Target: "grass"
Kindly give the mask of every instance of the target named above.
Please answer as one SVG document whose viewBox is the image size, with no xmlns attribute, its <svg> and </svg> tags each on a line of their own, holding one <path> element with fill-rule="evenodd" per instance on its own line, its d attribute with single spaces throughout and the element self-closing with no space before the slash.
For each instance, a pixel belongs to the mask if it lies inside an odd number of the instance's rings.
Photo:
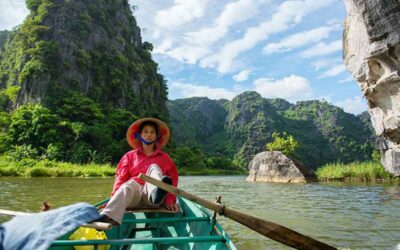
<svg viewBox="0 0 400 250">
<path fill-rule="evenodd" d="M 347 181 L 354 182 L 352 181 L 363 182 L 400 182 L 400 178 L 396 177 L 391 174 L 387 172 L 381 164 L 377 162 L 356 162 L 354 163 L 346 164 L 342 164 L 338 163 L 330 164 L 325 165 L 317 170 L 316 173 L 318 180 L 323 181 Z"/>
<path fill-rule="evenodd" d="M 108 164 L 101 165 L 99 164 L 86 164 L 82 165 L 63 162 L 59 162 L 46 160 L 24 159 L 18 162 L 11 161 L 6 157 L 0 155 L 0 176 L 7 176 L 30 177 L 111 177 L 115 175 L 115 167 Z"/>
<path fill-rule="evenodd" d="M 99 165 L 101 164 L 77 164 L 47 160 L 25 159 L 18 162 L 12 161 L 5 156 L 0 156 L 0 176 L 30 177 L 114 177 L 115 173 L 116 167 L 109 164 Z M 180 176 L 189 175 L 230 175 L 245 174 L 245 170 L 209 169 L 188 169 L 184 168 L 178 170 Z"/>
</svg>

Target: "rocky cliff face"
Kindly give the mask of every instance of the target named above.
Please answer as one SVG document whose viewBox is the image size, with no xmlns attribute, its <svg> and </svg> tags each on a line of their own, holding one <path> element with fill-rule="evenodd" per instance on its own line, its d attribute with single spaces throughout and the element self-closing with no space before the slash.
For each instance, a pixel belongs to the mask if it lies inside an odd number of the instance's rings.
<svg viewBox="0 0 400 250">
<path fill-rule="evenodd" d="M 142 43 L 140 31 L 132 14 L 127 0 L 117 0 L 113 1 L 97 0 L 71 1 L 60 0 L 50 1 L 26 1 L 31 13 L 18 30 L 13 40 L 6 45 L 2 58 L 0 69 L 2 85 L 16 90 L 16 96 L 12 97 L 14 108 L 27 103 L 43 103 L 49 106 L 58 98 L 62 98 L 61 93 L 71 91 L 78 91 L 98 102 L 104 107 L 121 108 L 127 109 L 139 115 L 150 115 L 156 113 L 166 113 L 166 86 L 163 77 L 157 73 L 157 65 L 151 58 L 151 44 Z"/>
<path fill-rule="evenodd" d="M 173 135 L 172 140 L 179 146 L 185 145 L 191 147 L 198 147 L 210 155 L 221 154 L 232 156 L 233 152 L 228 152 L 226 147 L 227 135 L 224 129 L 225 119 L 227 115 L 227 112 L 224 107 L 225 100 L 214 101 L 204 97 L 191 97 L 193 98 L 181 99 L 167 102 L 172 130 Z"/>
<path fill-rule="evenodd" d="M 382 158 L 382 162 L 388 171 L 396 175 L 400 175 L 400 77 L 399 73 L 400 65 L 400 2 L 396 0 L 383 1 L 373 0 L 345 0 L 346 7 L 348 14 L 345 22 L 344 39 L 344 60 L 347 67 L 359 84 L 363 94 L 367 100 L 371 117 L 372 124 L 377 135 Z"/>
<path fill-rule="evenodd" d="M 282 127 L 281 119 L 273 105 L 256 92 L 252 92 L 248 91 L 241 94 L 232 99 L 226 106 L 228 113 L 226 120 L 225 127 L 233 143 L 236 153 L 235 157 L 240 164 L 246 165 L 251 159 L 254 156 L 264 148 L 266 143 L 272 136 L 272 132 L 278 130 L 277 128 Z"/>
<path fill-rule="evenodd" d="M 227 112 L 224 108 L 222 104 L 204 97 L 192 97 L 194 98 L 180 99 L 173 101 L 168 101 L 167 106 L 170 113 L 170 120 L 173 130 L 174 135 L 173 140 L 181 145 L 195 146 L 207 148 L 207 145 L 214 140 L 215 135 L 222 133 L 224 129 L 225 117 L 227 116 Z"/>
</svg>

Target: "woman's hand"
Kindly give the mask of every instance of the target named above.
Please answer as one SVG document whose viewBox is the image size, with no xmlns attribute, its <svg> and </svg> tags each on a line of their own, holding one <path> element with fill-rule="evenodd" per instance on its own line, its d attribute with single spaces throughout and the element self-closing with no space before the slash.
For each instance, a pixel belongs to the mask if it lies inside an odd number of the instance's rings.
<svg viewBox="0 0 400 250">
<path fill-rule="evenodd" d="M 166 204 L 163 205 L 166 209 L 170 211 L 179 212 L 179 207 L 177 203 L 173 203 L 175 204 L 164 205 Z"/>
</svg>

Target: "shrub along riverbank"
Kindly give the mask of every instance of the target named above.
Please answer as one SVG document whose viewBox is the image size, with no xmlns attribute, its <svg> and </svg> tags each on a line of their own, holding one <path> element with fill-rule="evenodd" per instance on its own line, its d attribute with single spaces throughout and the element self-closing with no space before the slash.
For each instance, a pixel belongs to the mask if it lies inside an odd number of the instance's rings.
<svg viewBox="0 0 400 250">
<path fill-rule="evenodd" d="M 17 162 L 11 160 L 6 156 L 0 156 L 0 176 L 31 177 L 113 177 L 115 174 L 116 166 L 108 164 L 77 164 L 47 160 L 41 160 L 25 158 Z M 240 170 L 216 169 L 209 169 L 205 168 L 201 169 L 191 169 L 181 168 L 179 171 L 179 175 L 222 175 L 245 174 L 245 172 Z"/>
<path fill-rule="evenodd" d="M 338 163 L 330 164 L 325 165 L 317 170 L 316 174 L 319 181 L 335 181 L 358 182 L 400 182 L 400 178 L 394 176 L 386 171 L 382 165 L 378 162 L 358 162 L 347 164 L 342 164 Z"/>
</svg>

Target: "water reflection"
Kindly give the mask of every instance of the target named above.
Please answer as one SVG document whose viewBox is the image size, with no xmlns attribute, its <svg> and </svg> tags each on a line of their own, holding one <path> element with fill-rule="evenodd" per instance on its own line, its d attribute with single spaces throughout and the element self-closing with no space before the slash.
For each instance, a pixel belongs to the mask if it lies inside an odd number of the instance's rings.
<svg viewBox="0 0 400 250">
<path fill-rule="evenodd" d="M 221 177 L 180 177 L 180 188 L 210 200 L 215 200 L 217 195 L 221 195 L 223 203 L 230 207 L 285 226 L 333 245 L 353 249 L 395 249 L 400 240 L 400 187 L 376 184 L 364 185 L 353 185 L 337 183 L 329 184 L 295 184 L 261 183 L 246 182 L 245 176 L 225 176 Z M 38 211 L 42 201 L 47 200 L 55 207 L 62 206 L 81 201 L 94 203 L 108 196 L 112 187 L 113 179 L 91 178 L 86 179 L 72 178 L 0 178 L 0 208 L 23 211 Z M 223 217 L 219 217 L 220 222 L 236 243 L 239 249 L 289 249 Z"/>
</svg>

